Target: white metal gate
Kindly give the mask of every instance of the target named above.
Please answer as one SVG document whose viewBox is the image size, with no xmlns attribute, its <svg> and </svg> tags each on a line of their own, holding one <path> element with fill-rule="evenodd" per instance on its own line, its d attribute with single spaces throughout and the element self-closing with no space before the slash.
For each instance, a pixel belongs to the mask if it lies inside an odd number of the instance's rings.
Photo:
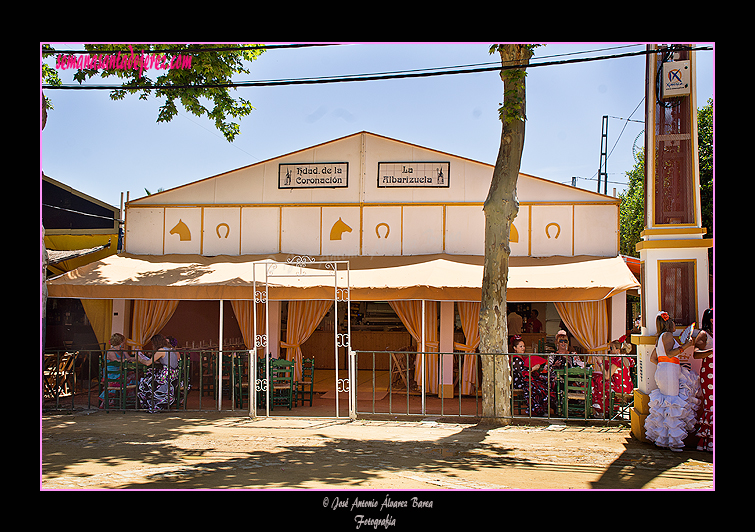
<svg viewBox="0 0 755 532">
<path fill-rule="evenodd" d="M 303 278 L 316 278 L 329 277 L 333 279 L 335 371 L 335 408 L 336 418 L 341 417 L 339 409 L 339 395 L 346 392 L 348 399 L 348 418 L 356 420 L 356 377 L 355 356 L 351 349 L 351 336 L 349 266 L 349 261 L 318 261 L 308 256 L 294 256 L 287 259 L 284 271 L 278 271 L 282 263 L 267 261 L 254 261 L 253 266 L 253 282 L 254 298 L 253 311 L 254 349 L 249 350 L 250 386 L 250 417 L 257 417 L 257 392 L 265 392 L 266 417 L 270 415 L 270 358 L 267 349 L 268 345 L 269 317 L 268 303 L 269 299 L 269 280 L 277 278 L 288 277 Z M 338 303 L 346 303 L 346 333 L 340 332 Z M 261 335 L 257 329 L 257 303 L 264 304 L 264 331 Z M 341 378 L 339 370 L 339 348 L 346 348 L 346 378 Z M 259 378 L 257 366 L 258 359 L 257 352 L 261 347 L 263 351 L 265 364 L 264 378 Z M 257 266 L 262 266 L 264 273 L 259 281 L 264 286 L 264 290 L 257 290 Z M 339 286 L 339 272 L 345 274 L 345 286 Z"/>
</svg>

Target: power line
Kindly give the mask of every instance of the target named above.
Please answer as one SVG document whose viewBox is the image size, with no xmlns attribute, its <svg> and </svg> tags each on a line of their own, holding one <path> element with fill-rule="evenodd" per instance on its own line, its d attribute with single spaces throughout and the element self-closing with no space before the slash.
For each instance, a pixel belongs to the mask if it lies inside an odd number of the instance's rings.
<svg viewBox="0 0 755 532">
<path fill-rule="evenodd" d="M 447 70 L 409 71 L 393 73 L 364 74 L 328 77 L 254 81 L 245 81 L 221 83 L 213 83 L 197 85 L 186 84 L 154 85 L 147 86 L 131 85 L 45 85 L 41 87 L 46 90 L 111 90 L 116 89 L 127 90 L 175 89 L 198 88 L 239 88 L 315 84 L 373 81 L 427 77 L 446 75 L 466 74 L 496 71 L 571 64 L 646 55 L 650 53 L 657 53 L 656 49 L 584 58 L 569 59 L 557 61 L 546 61 L 538 63 L 485 66 L 470 68 L 462 66 Z M 693 51 L 712 50 L 712 47 L 689 48 Z"/>
<path fill-rule="evenodd" d="M 628 124 L 630 120 L 628 118 L 625 122 L 623 127 L 610 152 L 607 157 L 608 160 L 616 147 Z M 644 101 L 644 96 L 630 115 L 630 119 L 633 114 L 637 111 Z M 642 123 L 644 124 L 644 120 Z"/>
</svg>

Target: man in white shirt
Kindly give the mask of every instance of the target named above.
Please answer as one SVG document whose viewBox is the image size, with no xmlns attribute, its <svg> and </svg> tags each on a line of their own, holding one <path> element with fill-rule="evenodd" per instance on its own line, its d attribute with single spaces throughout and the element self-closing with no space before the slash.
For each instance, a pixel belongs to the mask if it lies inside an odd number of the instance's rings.
<svg viewBox="0 0 755 532">
<path fill-rule="evenodd" d="M 521 334 L 522 332 L 522 326 L 523 320 L 521 316 L 514 311 L 513 311 L 508 314 L 507 319 L 508 335 Z"/>
</svg>

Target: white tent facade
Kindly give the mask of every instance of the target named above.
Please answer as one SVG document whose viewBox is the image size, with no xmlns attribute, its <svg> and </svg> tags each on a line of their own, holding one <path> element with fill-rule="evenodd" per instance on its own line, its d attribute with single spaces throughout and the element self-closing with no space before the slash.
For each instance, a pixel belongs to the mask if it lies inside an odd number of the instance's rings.
<svg viewBox="0 0 755 532">
<path fill-rule="evenodd" d="M 361 132 L 126 203 L 124 253 L 88 265 L 48 282 L 49 297 L 113 300 L 113 330 L 128 330 L 128 301 L 253 300 L 254 264 L 266 259 L 284 265 L 291 256 L 350 261 L 348 284 L 352 301 L 439 301 L 438 349 L 442 352 L 453 351 L 454 302 L 480 302 L 484 248 L 484 206 L 494 166 L 366 132 Z M 619 255 L 619 199 L 520 173 L 517 189 L 520 208 L 512 228 L 508 301 L 566 305 L 599 302 L 605 323 L 600 337 L 589 340 L 591 352 L 603 350 L 609 341 L 626 333 L 626 291 L 640 286 Z M 333 286 L 307 274 L 277 278 L 269 287 L 271 302 L 332 299 Z M 282 356 L 280 344 L 272 343 L 273 354 Z"/>
</svg>

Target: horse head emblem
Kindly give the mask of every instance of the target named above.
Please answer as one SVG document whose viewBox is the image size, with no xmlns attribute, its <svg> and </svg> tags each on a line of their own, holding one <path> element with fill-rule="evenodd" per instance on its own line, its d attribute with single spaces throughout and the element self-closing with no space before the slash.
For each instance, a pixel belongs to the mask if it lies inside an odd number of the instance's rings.
<svg viewBox="0 0 755 532">
<path fill-rule="evenodd" d="M 339 217 L 338 221 L 336 221 L 331 230 L 330 235 L 330 240 L 341 240 L 343 232 L 352 232 L 352 228 L 342 221 L 343 220 Z"/>
<path fill-rule="evenodd" d="M 183 221 L 179 219 L 179 221 L 170 231 L 170 235 L 178 234 L 180 241 L 191 241 L 191 234 L 189 229 L 187 225 Z"/>
</svg>

